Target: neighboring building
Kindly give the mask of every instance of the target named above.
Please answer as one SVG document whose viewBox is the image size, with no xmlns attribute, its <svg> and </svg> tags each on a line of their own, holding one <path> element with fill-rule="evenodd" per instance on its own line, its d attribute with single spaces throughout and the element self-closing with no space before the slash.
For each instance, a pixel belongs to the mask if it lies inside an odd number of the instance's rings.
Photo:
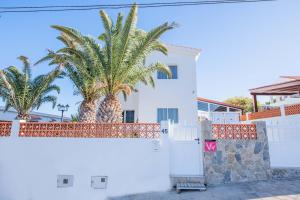
<svg viewBox="0 0 300 200">
<path fill-rule="evenodd" d="M 277 96 L 271 96 L 270 99 L 270 106 L 277 107 L 286 104 L 296 104 L 300 103 L 300 98 L 299 94 L 300 90 L 300 86 L 299 89 L 298 94 L 289 95 Z M 300 76 L 281 76 L 281 82 L 287 82 L 300 80 Z"/>
<path fill-rule="evenodd" d="M 37 112 L 33 112 L 33 110 L 30 114 L 30 121 L 33 122 L 60 122 L 61 120 L 61 116 L 49 114 Z M 17 113 L 15 110 L 11 109 L 7 110 L 9 111 L 4 112 L 4 108 L 2 107 L 0 107 L 0 121 L 11 121 L 16 119 Z M 70 121 L 70 118 L 64 117 L 64 121 Z"/>
<path fill-rule="evenodd" d="M 282 105 L 295 104 L 296 104 L 300 103 L 300 98 L 298 95 L 297 97 L 293 96 L 271 96 L 270 98 L 270 102 L 269 106 L 274 107 L 278 107 Z"/>
<path fill-rule="evenodd" d="M 222 102 L 217 101 L 204 98 L 200 97 L 197 98 L 198 110 L 198 115 L 199 119 L 207 119 L 212 121 L 212 123 L 225 124 L 231 124 L 240 123 L 240 115 L 242 114 L 243 110 L 242 108 Z"/>
<path fill-rule="evenodd" d="M 200 50 L 192 48 L 172 45 L 167 45 L 168 51 L 168 55 L 166 56 L 160 53 L 156 52 L 147 57 L 146 62 L 148 64 L 154 63 L 158 61 L 162 62 L 168 65 L 172 71 L 173 77 L 169 80 L 165 73 L 157 72 L 154 76 L 155 88 L 141 84 L 136 85 L 138 92 L 133 93 L 125 102 L 121 97 L 124 119 L 125 122 L 159 122 L 163 120 L 170 120 L 176 123 L 197 123 L 197 83 L 196 79 L 197 69 L 197 61 L 200 54 Z"/>
<path fill-rule="evenodd" d="M 270 98 L 270 102 L 269 106 L 272 107 L 277 107 L 286 104 L 295 104 L 300 103 L 300 76 L 281 76 L 278 82 L 270 85 L 263 86 L 256 88 L 250 89 L 250 93 L 253 95 L 254 101 L 254 109 L 257 113 L 258 110 L 257 101 L 257 96 L 269 96 Z"/>
</svg>

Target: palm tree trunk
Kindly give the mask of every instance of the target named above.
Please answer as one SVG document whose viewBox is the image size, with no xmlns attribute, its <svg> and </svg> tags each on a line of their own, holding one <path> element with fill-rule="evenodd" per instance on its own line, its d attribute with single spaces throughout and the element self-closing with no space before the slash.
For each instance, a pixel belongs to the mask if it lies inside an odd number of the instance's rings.
<svg viewBox="0 0 300 200">
<path fill-rule="evenodd" d="M 97 102 L 93 101 L 92 102 L 84 100 L 81 104 L 79 110 L 79 122 L 95 123 L 96 121 L 96 114 L 97 110 L 96 107 L 96 103 Z"/>
<path fill-rule="evenodd" d="M 26 121 L 30 119 L 30 115 L 27 113 L 18 113 L 17 117 L 16 118 L 16 119 L 21 120 L 25 120 Z"/>
<path fill-rule="evenodd" d="M 122 111 L 121 104 L 119 100 L 116 96 L 112 95 L 107 95 L 101 102 L 98 109 L 97 117 L 97 121 L 101 123 L 121 123 L 122 121 Z"/>
</svg>

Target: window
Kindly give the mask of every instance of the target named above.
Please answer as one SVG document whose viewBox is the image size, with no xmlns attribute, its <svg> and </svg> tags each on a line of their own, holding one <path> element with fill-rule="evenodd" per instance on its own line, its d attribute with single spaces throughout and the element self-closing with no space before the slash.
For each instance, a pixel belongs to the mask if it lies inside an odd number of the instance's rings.
<svg viewBox="0 0 300 200">
<path fill-rule="evenodd" d="M 178 66 L 169 66 L 170 70 L 171 70 L 172 76 L 171 78 L 168 78 L 167 74 L 161 71 L 158 71 L 157 74 L 157 79 L 176 79 L 178 78 L 177 67 Z"/>
<path fill-rule="evenodd" d="M 235 108 L 229 108 L 229 111 L 232 112 L 240 112 L 240 110 Z"/>
<path fill-rule="evenodd" d="M 176 108 L 158 108 L 157 111 L 157 121 L 159 124 L 162 120 L 163 121 L 169 120 L 174 123 L 178 123 L 179 119 L 178 121 L 178 109 Z"/>
<path fill-rule="evenodd" d="M 134 123 L 134 111 L 130 110 L 132 111 L 128 110 L 126 110 L 122 112 L 123 122 L 124 123 Z"/>
<path fill-rule="evenodd" d="M 208 112 L 208 103 L 199 101 L 198 104 L 198 110 L 204 111 Z"/>
<path fill-rule="evenodd" d="M 227 107 L 215 104 L 210 104 L 210 111 L 213 112 L 227 112 Z"/>
</svg>

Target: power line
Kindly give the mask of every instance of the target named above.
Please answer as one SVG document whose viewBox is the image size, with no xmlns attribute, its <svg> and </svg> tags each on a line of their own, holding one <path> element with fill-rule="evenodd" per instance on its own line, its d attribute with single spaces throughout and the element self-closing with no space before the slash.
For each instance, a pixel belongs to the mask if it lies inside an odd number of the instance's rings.
<svg viewBox="0 0 300 200">
<path fill-rule="evenodd" d="M 8 7 L 0 7 L 0 13 L 25 13 L 46 12 L 54 12 L 77 11 L 94 10 L 103 9 L 117 9 L 128 8 L 132 6 L 134 4 L 100 4 L 98 5 L 79 5 L 59 6 L 55 5 L 49 6 L 30 6 Z M 193 6 L 205 5 L 222 4 L 226 4 L 249 3 L 254 3 L 263 2 L 278 1 L 276 0 L 207 0 L 205 1 L 195 1 L 185 2 L 179 1 L 181 2 L 168 2 L 162 3 L 158 2 L 154 3 L 142 3 L 136 4 L 141 8 L 151 8 L 170 7 Z"/>
<path fill-rule="evenodd" d="M 44 8 L 72 8 L 91 7 L 117 7 L 124 6 L 129 7 L 133 5 L 134 4 L 97 4 L 93 5 L 70 5 L 64 6 L 66 5 L 54 6 L 32 6 L 12 7 L 0 7 L 0 9 L 24 9 L 31 8 L 35 9 Z M 139 3 L 136 5 L 143 6 L 160 5 L 165 6 L 163 5 L 168 5 L 179 4 L 177 5 L 185 4 L 189 4 L 208 3 L 226 3 L 245 2 L 253 2 L 254 0 L 217 0 L 213 1 L 214 0 L 206 1 L 202 1 L 186 1 L 170 2 L 166 2 L 146 3 Z M 272 1 L 270 0 L 255 0 L 255 1 L 255 2 L 260 1 Z"/>
</svg>

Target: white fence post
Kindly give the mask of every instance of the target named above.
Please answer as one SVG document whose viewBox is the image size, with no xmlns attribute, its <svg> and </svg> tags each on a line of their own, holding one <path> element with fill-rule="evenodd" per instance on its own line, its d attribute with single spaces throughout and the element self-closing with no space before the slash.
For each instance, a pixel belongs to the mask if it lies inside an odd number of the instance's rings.
<svg viewBox="0 0 300 200">
<path fill-rule="evenodd" d="M 249 116 L 251 113 L 252 112 L 248 112 L 244 115 L 246 115 L 246 121 L 249 121 Z"/>
<path fill-rule="evenodd" d="M 286 116 L 285 111 L 285 105 L 280 105 L 280 107 L 281 117 L 282 117 Z"/>
<path fill-rule="evenodd" d="M 11 133 L 11 137 L 16 138 L 19 136 L 20 123 L 22 122 L 26 122 L 23 120 L 13 120 L 12 123 Z"/>
<path fill-rule="evenodd" d="M 161 121 L 160 126 L 160 140 L 162 149 L 164 152 L 165 163 L 168 167 L 168 173 L 167 171 L 168 176 L 169 177 L 171 173 L 171 149 L 170 134 L 172 130 L 171 129 L 171 125 L 170 121 Z M 169 178 L 168 177 L 170 187 L 171 187 L 171 182 Z"/>
</svg>

